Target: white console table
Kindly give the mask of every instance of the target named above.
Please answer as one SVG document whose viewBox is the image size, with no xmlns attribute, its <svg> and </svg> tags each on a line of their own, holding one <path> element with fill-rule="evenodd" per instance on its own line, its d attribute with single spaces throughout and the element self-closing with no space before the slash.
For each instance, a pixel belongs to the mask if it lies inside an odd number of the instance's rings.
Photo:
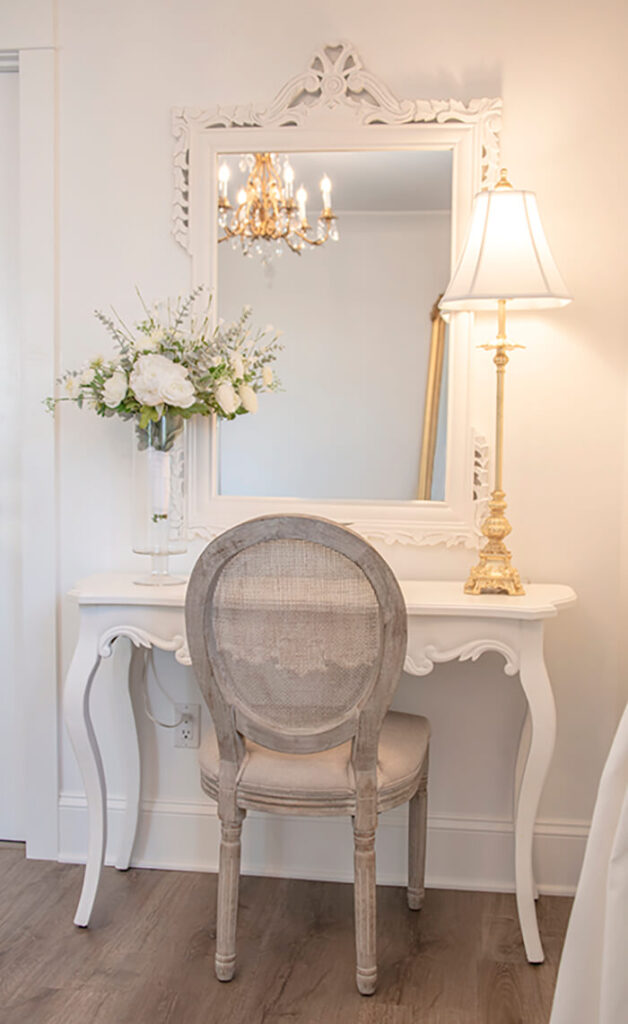
<svg viewBox="0 0 628 1024">
<path fill-rule="evenodd" d="M 532 868 L 533 831 L 539 800 L 554 749 L 556 722 L 553 695 L 543 656 L 543 633 L 545 620 L 555 616 L 560 608 L 576 601 L 575 593 L 567 586 L 543 584 L 528 586 L 526 596 L 465 596 L 460 582 L 401 581 L 401 586 L 406 601 L 409 627 L 406 672 L 425 676 L 439 662 L 475 660 L 487 651 L 496 651 L 504 657 L 504 672 L 511 677 L 518 673 L 528 706 L 520 740 L 514 779 L 515 866 L 517 907 L 527 959 L 535 964 L 544 959 L 536 918 L 535 899 L 537 895 Z M 179 663 L 189 665 L 184 622 L 185 585 L 161 587 L 137 586 L 129 574 L 98 574 L 81 581 L 71 593 L 80 607 L 80 633 L 65 683 L 64 700 L 65 721 L 83 777 L 88 807 L 89 833 L 88 855 L 82 891 L 74 922 L 87 927 L 96 896 L 106 845 L 106 789 L 102 761 L 89 712 L 90 690 L 101 659 L 110 655 L 116 638 L 128 637 L 134 645 L 129 670 L 129 688 L 144 671 L 146 651 L 153 647 L 172 652 Z M 140 797 L 140 753 L 138 743 L 130 753 L 123 837 L 115 866 L 124 871 L 130 864 L 137 827 Z M 129 715 L 133 718 L 133 706 L 129 696 Z"/>
</svg>

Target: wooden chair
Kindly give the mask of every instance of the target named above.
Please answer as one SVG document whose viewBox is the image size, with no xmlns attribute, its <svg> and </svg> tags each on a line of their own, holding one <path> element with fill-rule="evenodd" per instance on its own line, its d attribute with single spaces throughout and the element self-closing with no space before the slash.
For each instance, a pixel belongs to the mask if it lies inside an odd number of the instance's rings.
<svg viewBox="0 0 628 1024">
<path fill-rule="evenodd" d="M 217 803 L 221 826 L 215 967 L 219 980 L 230 981 L 235 971 L 241 828 L 247 808 L 282 814 L 353 816 L 355 883 L 354 895 L 358 990 L 365 995 L 373 993 L 377 982 L 375 840 L 378 814 L 409 800 L 408 906 L 418 910 L 423 903 L 429 728 L 426 718 L 387 711 L 402 671 L 406 647 L 406 611 L 399 585 L 386 562 L 364 539 L 337 524 L 314 517 L 285 515 L 259 517 L 223 533 L 202 552 L 190 577 L 186 602 L 186 627 L 193 668 L 216 728 L 205 740 L 200 751 L 202 787 Z"/>
</svg>

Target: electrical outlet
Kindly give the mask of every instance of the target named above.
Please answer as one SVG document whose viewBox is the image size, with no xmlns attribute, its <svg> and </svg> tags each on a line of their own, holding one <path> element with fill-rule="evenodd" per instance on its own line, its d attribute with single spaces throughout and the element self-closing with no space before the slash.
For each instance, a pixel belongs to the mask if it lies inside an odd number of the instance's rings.
<svg viewBox="0 0 628 1024">
<path fill-rule="evenodd" d="M 196 704 L 175 704 L 175 712 L 177 719 L 181 719 L 180 723 L 173 729 L 174 737 L 174 746 L 181 748 L 195 748 L 199 747 L 200 739 L 200 705 Z"/>
</svg>

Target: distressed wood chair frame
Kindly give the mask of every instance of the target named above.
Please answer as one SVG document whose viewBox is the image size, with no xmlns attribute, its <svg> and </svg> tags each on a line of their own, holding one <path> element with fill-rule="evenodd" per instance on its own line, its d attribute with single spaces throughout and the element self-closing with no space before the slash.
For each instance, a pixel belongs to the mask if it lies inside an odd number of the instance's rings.
<svg viewBox="0 0 628 1024">
<path fill-rule="evenodd" d="M 407 637 L 406 607 L 397 581 L 387 563 L 365 540 L 348 529 L 323 519 L 301 515 L 264 516 L 233 527 L 208 545 L 196 563 L 189 582 L 186 601 L 186 626 L 192 665 L 215 726 L 220 760 L 217 789 L 209 793 L 217 800 L 221 831 L 217 912 L 216 975 L 221 981 L 231 980 L 235 970 L 235 949 L 242 824 L 248 808 L 296 814 L 349 814 L 353 817 L 355 885 L 354 892 L 358 990 L 366 995 L 375 991 L 376 982 L 375 837 L 378 813 L 377 756 L 380 730 L 403 668 Z M 380 631 L 379 659 L 372 682 L 351 709 L 335 721 L 314 731 L 272 726 L 256 717 L 231 690 L 213 641 L 212 599 L 222 572 L 232 557 L 259 543 L 279 539 L 302 540 L 319 544 L 338 552 L 359 567 L 373 589 L 379 610 Z M 269 807 L 268 799 L 257 801 L 248 791 L 245 799 L 239 791 L 238 776 L 245 751 L 244 737 L 278 752 L 305 754 L 326 750 L 352 739 L 351 757 L 355 780 L 355 799 L 340 806 L 335 799 L 308 807 L 295 796 L 294 806 Z M 390 806 L 410 801 L 408 857 L 408 905 L 417 910 L 423 903 L 427 788 L 427 753 L 419 779 L 410 780 L 404 793 L 396 792 Z"/>
</svg>

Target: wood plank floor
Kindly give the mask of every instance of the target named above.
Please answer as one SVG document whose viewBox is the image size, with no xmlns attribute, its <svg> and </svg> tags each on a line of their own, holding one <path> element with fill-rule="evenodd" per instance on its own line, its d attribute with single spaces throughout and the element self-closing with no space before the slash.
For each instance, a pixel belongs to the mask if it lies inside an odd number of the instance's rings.
<svg viewBox="0 0 628 1024">
<path fill-rule="evenodd" d="M 0 845 L 0 1021 L 7 1024 L 420 1024 L 547 1024 L 554 982 L 571 903 L 570 899 L 542 896 L 537 906 L 547 962 L 536 966 L 526 964 L 512 895 L 429 890 L 421 913 L 407 911 L 402 888 L 378 888 L 379 987 L 375 997 L 363 998 L 355 990 L 351 885 L 246 877 L 241 882 L 237 975 L 229 985 L 216 982 L 212 970 L 216 889 L 215 875 L 136 869 L 121 873 L 106 867 L 90 929 L 76 929 L 71 922 L 82 883 L 83 867 L 25 860 L 22 845 Z"/>
</svg>

